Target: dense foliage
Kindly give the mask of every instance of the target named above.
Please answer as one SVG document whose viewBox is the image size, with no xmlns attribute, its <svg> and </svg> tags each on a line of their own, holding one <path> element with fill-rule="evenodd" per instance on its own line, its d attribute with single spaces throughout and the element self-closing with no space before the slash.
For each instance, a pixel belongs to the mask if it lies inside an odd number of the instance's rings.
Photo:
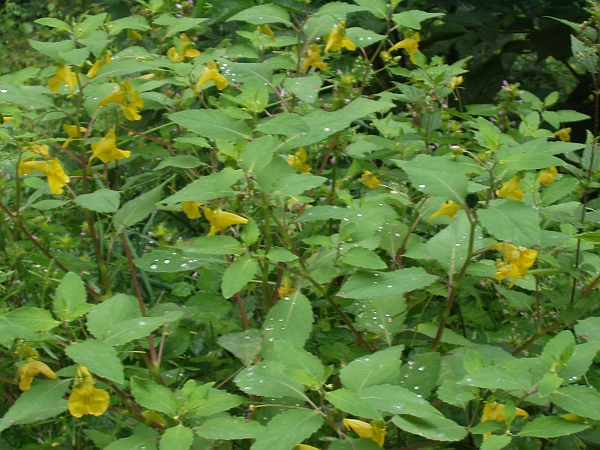
<svg viewBox="0 0 600 450">
<path fill-rule="evenodd" d="M 600 397 L 595 359 L 600 348 L 598 222 L 599 23 L 600 5 L 550 10 L 550 2 L 524 2 L 561 17 L 537 19 L 511 2 L 451 2 L 360 0 L 350 2 L 228 0 L 224 2 L 143 0 L 51 3 L 32 19 L 26 60 L 8 64 L 0 82 L 0 381 L 0 449 L 139 449 L 368 450 L 382 448 L 572 449 L 599 446 Z M 588 85 L 590 116 L 569 107 L 569 98 Z M 549 52 L 538 43 L 540 31 L 556 30 L 562 40 Z M 19 5 L 8 1 L 3 8 L 8 18 Z"/>
</svg>

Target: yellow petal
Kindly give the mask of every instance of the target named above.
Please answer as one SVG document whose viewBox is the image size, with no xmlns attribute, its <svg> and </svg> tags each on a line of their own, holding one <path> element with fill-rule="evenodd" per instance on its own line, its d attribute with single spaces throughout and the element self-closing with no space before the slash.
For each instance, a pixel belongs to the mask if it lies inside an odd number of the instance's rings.
<svg viewBox="0 0 600 450">
<path fill-rule="evenodd" d="M 182 206 L 182 209 L 189 219 L 193 219 L 200 218 L 201 216 L 199 208 L 199 203 L 195 201 L 183 201 L 181 202 Z"/>
<path fill-rule="evenodd" d="M 390 52 L 401 48 L 404 48 L 409 54 L 410 59 L 413 64 L 417 64 L 414 56 L 419 50 L 418 44 L 420 41 L 420 33 L 415 33 L 414 35 L 407 37 L 389 49 Z"/>
<path fill-rule="evenodd" d="M 211 236 L 219 232 L 224 230 L 230 226 L 237 224 L 245 224 L 249 221 L 247 219 L 238 215 L 232 213 L 221 211 L 223 210 L 218 209 L 214 211 L 207 207 L 203 207 L 204 214 L 211 226 L 208 236 Z"/>
<path fill-rule="evenodd" d="M 54 158 L 50 163 L 50 167 L 47 174 L 47 178 L 50 189 L 54 194 L 58 195 L 63 193 L 63 189 L 64 185 L 70 181 L 69 177 L 67 176 L 59 162 L 58 158 Z"/>
<path fill-rule="evenodd" d="M 110 403 L 110 397 L 108 392 L 101 389 L 97 389 L 92 386 L 85 386 L 81 388 L 73 388 L 72 392 L 68 400 L 68 409 L 70 414 L 75 417 L 79 418 L 85 415 L 101 416 L 107 410 Z"/>
<path fill-rule="evenodd" d="M 100 159 L 103 163 L 107 163 L 119 159 L 131 157 L 131 152 L 119 149 L 116 146 L 116 135 L 112 129 L 107 132 L 107 133 L 99 142 L 91 144 L 92 154 L 89 160 L 89 164 L 95 158 Z"/>
<path fill-rule="evenodd" d="M 58 379 L 57 375 L 45 363 L 38 361 L 32 357 L 28 357 L 25 364 L 18 368 L 18 372 L 20 377 L 19 388 L 23 391 L 28 390 L 31 386 L 33 378 L 40 373 L 51 379 Z"/>
<path fill-rule="evenodd" d="M 373 176 L 372 177 L 372 172 L 365 170 L 364 170 L 362 174 L 360 179 L 361 183 L 368 187 L 372 189 L 374 189 L 380 186 L 380 181 L 377 177 Z"/>
<path fill-rule="evenodd" d="M 554 136 L 560 139 L 561 141 L 568 142 L 571 140 L 570 134 L 572 130 L 571 126 L 566 128 L 564 128 L 560 129 L 554 133 Z"/>
<path fill-rule="evenodd" d="M 495 192 L 498 197 L 507 197 L 512 199 L 521 201 L 524 196 L 524 191 L 519 188 L 520 179 L 518 176 L 514 176 L 511 180 L 503 183 L 500 189 Z"/>
<path fill-rule="evenodd" d="M 353 430 L 359 437 L 368 438 L 372 438 L 374 434 L 373 426 L 366 422 L 360 420 L 352 419 L 343 419 L 343 423 L 346 428 Z"/>
<path fill-rule="evenodd" d="M 542 170 L 539 176 L 538 177 L 538 182 L 543 185 L 545 186 L 550 184 L 554 182 L 556 177 L 558 173 L 557 168 L 553 166 L 552 168 Z"/>
<path fill-rule="evenodd" d="M 335 51 L 342 50 L 340 49 L 345 48 L 352 51 L 356 49 L 356 45 L 352 41 L 346 37 L 345 32 L 345 22 L 341 21 L 337 26 L 335 26 L 329 34 L 324 36 L 324 39 L 326 42 L 324 53 L 327 54 L 330 50 Z"/>
<path fill-rule="evenodd" d="M 320 52 L 320 48 L 317 44 L 313 44 L 309 47 L 306 58 L 303 60 L 302 71 L 305 74 L 309 67 L 313 67 L 317 68 L 321 70 L 326 70 L 327 64 L 321 60 Z"/>
<path fill-rule="evenodd" d="M 38 154 L 47 158 L 50 158 L 49 147 L 48 145 L 42 144 L 43 145 L 37 144 L 35 144 L 28 148 L 28 151 Z"/>
<path fill-rule="evenodd" d="M 269 25 L 268 24 L 264 24 L 259 26 L 256 28 L 260 31 L 259 32 L 268 36 L 273 40 L 275 39 L 275 37 Z"/>
<path fill-rule="evenodd" d="M 445 201 L 442 205 L 435 213 L 428 218 L 428 222 L 431 222 L 434 218 L 442 216 L 449 216 L 452 220 L 454 217 L 461 208 L 461 205 L 453 201 Z"/>
</svg>

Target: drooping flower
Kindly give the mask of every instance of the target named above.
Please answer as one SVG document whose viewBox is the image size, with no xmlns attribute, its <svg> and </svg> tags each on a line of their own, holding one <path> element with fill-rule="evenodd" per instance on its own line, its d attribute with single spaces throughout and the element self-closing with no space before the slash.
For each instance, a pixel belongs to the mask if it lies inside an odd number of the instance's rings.
<svg viewBox="0 0 600 450">
<path fill-rule="evenodd" d="M 506 405 L 495 402 L 485 402 L 481 422 L 491 421 L 495 421 L 501 423 L 505 421 L 504 410 Z M 525 419 L 529 417 L 529 414 L 524 410 L 520 408 L 516 408 L 516 416 L 520 416 L 525 418 Z M 492 434 L 492 433 L 484 433 L 484 440 Z"/>
<path fill-rule="evenodd" d="M 69 178 L 65 173 L 59 161 L 59 159 L 55 157 L 54 159 L 49 161 L 29 160 L 21 161 L 18 168 L 18 175 L 29 174 L 36 170 L 47 176 L 48 183 L 51 191 L 55 194 L 62 194 L 64 185 L 69 182 Z"/>
<path fill-rule="evenodd" d="M 183 211 L 187 216 L 189 219 L 193 219 L 200 218 L 201 216 L 199 208 L 199 203 L 195 201 L 182 201 L 181 203 Z"/>
<path fill-rule="evenodd" d="M 331 30 L 331 32 L 323 37 L 326 43 L 324 53 L 326 54 L 330 51 L 338 51 L 345 48 L 351 51 L 356 50 L 356 46 L 350 39 L 346 37 L 345 22 L 342 21 Z"/>
<path fill-rule="evenodd" d="M 538 178 L 538 182 L 543 185 L 546 186 L 554 182 L 556 177 L 558 173 L 557 168 L 554 166 L 550 168 L 542 170 L 539 175 Z"/>
<path fill-rule="evenodd" d="M 100 58 L 96 60 L 92 66 L 88 71 L 86 75 L 90 78 L 94 78 L 97 74 L 100 69 L 105 65 L 111 62 L 111 58 L 107 53 Z"/>
<path fill-rule="evenodd" d="M 110 402 L 110 397 L 108 391 L 101 389 L 94 388 L 95 380 L 87 368 L 83 366 L 79 366 L 77 370 L 74 386 L 68 400 L 68 409 L 70 414 L 75 417 L 79 418 L 85 415 L 101 416 L 107 409 Z"/>
<path fill-rule="evenodd" d="M 203 207 L 203 211 L 206 218 L 209 222 L 211 226 L 209 231 L 208 236 L 211 236 L 233 225 L 238 224 L 245 224 L 249 221 L 247 219 L 238 215 L 232 213 L 221 211 L 223 210 L 218 209 L 214 211 L 207 207 Z"/>
<path fill-rule="evenodd" d="M 302 69 L 302 73 L 306 73 L 309 67 L 314 67 L 321 70 L 327 70 L 327 64 L 321 60 L 320 51 L 320 47 L 316 44 L 312 44 L 308 49 L 307 54 L 303 62 Z"/>
<path fill-rule="evenodd" d="M 273 32 L 268 24 L 262 24 L 264 25 L 257 26 L 257 30 L 261 33 L 271 38 L 271 40 L 275 40 L 275 37 Z"/>
<path fill-rule="evenodd" d="M 366 186 L 372 189 L 374 189 L 380 186 L 380 181 L 377 177 L 372 175 L 372 172 L 369 171 L 364 169 L 360 179 L 360 182 Z"/>
<path fill-rule="evenodd" d="M 71 141 L 75 138 L 81 137 L 81 133 L 85 133 L 86 129 L 85 127 L 77 127 L 76 125 L 72 125 L 65 123 L 62 127 L 63 131 L 67 132 L 68 138 L 64 143 L 63 145 L 64 147 L 68 146 Z"/>
<path fill-rule="evenodd" d="M 118 149 L 116 145 L 116 136 L 114 131 L 111 128 L 102 139 L 98 142 L 91 144 L 92 154 L 90 157 L 89 162 L 90 165 L 94 158 L 98 158 L 104 163 L 108 163 L 115 160 L 130 157 L 131 153 L 130 151 Z"/>
<path fill-rule="evenodd" d="M 49 366 L 42 362 L 37 360 L 34 356 L 29 356 L 26 360 L 25 364 L 18 368 L 18 372 L 20 377 L 19 388 L 23 391 L 30 389 L 34 377 L 41 373 L 42 374 L 51 379 L 58 379 L 57 375 L 52 370 Z"/>
<path fill-rule="evenodd" d="M 498 197 L 507 197 L 516 200 L 521 201 L 524 196 L 524 191 L 519 188 L 520 178 L 516 175 L 508 181 L 503 183 L 500 189 L 495 192 Z"/>
<path fill-rule="evenodd" d="M 45 144 L 32 144 L 27 150 L 31 152 L 42 156 L 49 159 L 51 156 L 49 152 L 49 146 Z"/>
<path fill-rule="evenodd" d="M 453 201 L 445 201 L 441 206 L 434 214 L 429 217 L 427 221 L 431 222 L 434 218 L 442 216 L 449 216 L 452 220 L 454 217 L 457 213 L 462 207 L 461 205 Z"/>
<path fill-rule="evenodd" d="M 449 87 L 453 90 L 455 90 L 458 86 L 462 85 L 462 84 L 464 80 L 463 76 L 459 76 L 457 77 L 452 77 L 452 79 L 450 83 L 449 82 Z"/>
<path fill-rule="evenodd" d="M 48 86 L 50 90 L 54 92 L 58 91 L 62 83 L 66 84 L 69 88 L 72 94 L 74 91 L 74 87 L 77 83 L 77 78 L 76 74 L 72 71 L 70 67 L 64 64 L 58 64 L 57 67 L 57 71 L 55 75 L 48 82 Z"/>
<path fill-rule="evenodd" d="M 226 88 L 228 83 L 226 79 L 221 75 L 220 76 L 219 70 L 215 61 L 211 59 L 206 65 L 202 72 L 200 77 L 194 90 L 195 94 L 199 92 L 203 85 L 213 80 L 217 89 L 222 90 Z"/>
<path fill-rule="evenodd" d="M 176 47 L 169 48 L 167 52 L 167 56 L 172 62 L 177 63 L 182 61 L 186 58 L 193 58 L 198 56 L 201 54 L 198 50 L 191 48 L 192 44 L 186 33 L 182 33 L 179 38 L 181 45 L 181 51 L 180 53 Z"/>
<path fill-rule="evenodd" d="M 306 150 L 302 146 L 295 154 L 289 155 L 287 159 L 287 163 L 295 169 L 299 173 L 310 173 L 311 167 L 306 164 L 307 156 Z"/>
<path fill-rule="evenodd" d="M 383 447 L 385 441 L 385 437 L 387 432 L 384 427 L 378 427 L 363 421 L 354 419 L 343 419 L 343 423 L 346 428 L 351 429 L 356 432 L 359 437 L 372 439 L 375 442 L 381 447 Z"/>
<path fill-rule="evenodd" d="M 499 281 L 509 278 L 513 279 L 508 288 L 512 288 L 519 277 L 524 278 L 528 270 L 534 263 L 538 255 L 538 250 L 534 249 L 528 249 L 524 247 L 506 243 L 493 243 L 491 248 L 500 252 L 506 261 L 497 261 L 497 271 L 494 277 Z"/>
<path fill-rule="evenodd" d="M 389 50 L 390 52 L 398 49 L 403 48 L 408 52 L 411 62 L 416 65 L 417 63 L 415 59 L 414 55 L 419 52 L 420 33 L 416 33 L 407 37 L 393 46 Z"/>
<path fill-rule="evenodd" d="M 123 111 L 126 118 L 131 121 L 139 120 L 143 117 L 138 113 L 138 108 L 144 108 L 144 103 L 138 92 L 132 92 L 132 87 L 130 81 L 126 80 L 117 85 L 111 93 L 100 102 L 101 106 L 113 103 L 117 103 Z"/>
<path fill-rule="evenodd" d="M 565 142 L 569 142 L 571 139 L 570 134 L 572 130 L 571 126 L 566 128 L 564 128 L 560 129 L 554 133 L 554 136 L 558 138 L 562 141 Z"/>
<path fill-rule="evenodd" d="M 279 288 L 278 287 L 278 292 L 279 298 L 283 298 L 290 295 L 294 294 L 297 290 L 292 288 L 292 280 L 286 277 L 281 281 L 281 284 Z"/>
</svg>

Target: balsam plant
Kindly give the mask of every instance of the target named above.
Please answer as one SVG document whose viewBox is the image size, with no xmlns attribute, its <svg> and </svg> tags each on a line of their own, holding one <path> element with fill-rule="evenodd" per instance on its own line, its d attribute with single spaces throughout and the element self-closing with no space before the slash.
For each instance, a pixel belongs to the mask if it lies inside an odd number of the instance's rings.
<svg viewBox="0 0 600 450">
<path fill-rule="evenodd" d="M 312 5 L 309 1 L 181 3 L 140 0 L 129 17 L 113 20 L 105 13 L 85 15 L 67 22 L 53 17 L 37 20 L 56 34 L 52 42 L 30 40 L 30 45 L 55 64 L 3 75 L 0 87 L 1 138 L 0 229 L 2 295 L 0 329 L 3 394 L 1 448 L 158 449 L 168 450 L 250 448 L 254 450 L 418 448 L 568 448 L 596 444 L 600 405 L 594 360 L 600 347 L 597 289 L 600 278 L 595 190 L 598 186 L 597 129 L 591 130 L 585 143 L 570 142 L 570 125 L 588 117 L 572 110 L 556 110 L 557 92 L 543 99 L 504 82 L 494 104 L 461 105 L 461 82 L 468 76 L 468 58 L 449 65 L 420 51 L 429 29 L 445 19 L 439 14 L 405 8 L 400 1 L 360 0 Z M 573 27 L 574 63 L 598 79 L 598 5 L 591 5 L 591 21 Z"/>
</svg>

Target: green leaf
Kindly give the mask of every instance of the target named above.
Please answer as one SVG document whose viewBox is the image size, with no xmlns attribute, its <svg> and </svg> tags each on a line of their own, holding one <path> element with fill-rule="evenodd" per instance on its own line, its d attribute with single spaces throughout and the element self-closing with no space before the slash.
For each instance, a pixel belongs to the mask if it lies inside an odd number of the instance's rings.
<svg viewBox="0 0 600 450">
<path fill-rule="evenodd" d="M 379 298 L 367 299 L 357 302 L 357 306 L 360 312 L 356 316 L 356 326 L 359 330 L 363 330 L 377 335 L 384 339 L 390 347 L 395 333 L 404 325 L 404 321 L 406 314 L 406 302 L 403 296 L 391 296 Z"/>
<path fill-rule="evenodd" d="M 247 366 L 251 365 L 261 351 L 263 338 L 260 330 L 249 329 L 243 332 L 236 333 L 220 336 L 217 341 L 224 348 L 230 352 L 239 359 Z"/>
<path fill-rule="evenodd" d="M 362 11 L 366 9 L 365 7 L 352 5 L 344 2 L 338 1 L 332 1 L 334 2 L 329 2 L 320 7 L 316 14 L 317 17 L 321 16 L 332 17 L 337 21 L 344 21 L 347 14 Z"/>
<path fill-rule="evenodd" d="M 184 250 L 188 254 L 213 255 L 238 254 L 242 253 L 244 249 L 238 240 L 230 236 L 222 235 L 215 235 L 211 236 L 204 236 L 185 241 L 179 244 L 179 247 Z"/>
<path fill-rule="evenodd" d="M 347 389 L 342 388 L 334 391 L 327 392 L 325 395 L 325 399 L 334 405 L 338 409 L 349 414 L 360 417 L 376 420 L 382 420 L 382 416 L 378 410 L 361 398 L 355 393 Z"/>
<path fill-rule="evenodd" d="M 573 354 L 575 344 L 575 340 L 572 332 L 568 330 L 564 330 L 554 337 L 545 345 L 540 358 L 549 362 L 549 367 L 553 367 L 558 373 L 569 360 Z"/>
<path fill-rule="evenodd" d="M 441 342 L 453 345 L 460 346 L 468 347 L 474 345 L 471 341 L 465 338 L 461 335 L 457 333 L 450 329 L 447 328 L 443 330 Z M 428 323 L 420 323 L 417 327 L 417 332 L 424 334 L 431 338 L 435 338 L 437 334 L 438 328 L 438 324 Z"/>
<path fill-rule="evenodd" d="M 69 389 L 73 381 L 69 379 L 64 380 L 41 380 L 37 382 L 28 390 L 20 395 L 14 403 L 0 420 L 0 432 L 14 425 L 20 425 L 32 423 L 48 419 L 56 416 L 66 411 L 68 403 L 63 397 Z"/>
<path fill-rule="evenodd" d="M 188 255 L 177 252 L 166 250 L 156 250 L 145 254 L 140 258 L 133 260 L 136 267 L 149 272 L 164 273 L 176 273 L 189 271 L 207 265 L 217 263 L 225 263 L 225 260 L 215 257 L 203 255 L 189 254 Z"/>
<path fill-rule="evenodd" d="M 424 398 L 428 398 L 432 391 L 437 389 L 441 369 L 442 359 L 439 353 L 436 352 L 432 353 L 426 353 L 416 354 L 405 364 L 400 367 L 400 386 L 412 391 Z"/>
<path fill-rule="evenodd" d="M 122 294 L 118 294 L 106 300 L 96 306 L 96 308 L 89 312 L 87 316 L 87 327 L 90 333 L 99 340 L 103 339 L 107 331 L 120 322 L 140 316 L 139 307 L 135 297 Z"/>
<path fill-rule="evenodd" d="M 118 34 L 125 29 L 130 29 L 142 31 L 150 30 L 150 25 L 145 17 L 138 15 L 132 15 L 127 17 L 122 18 L 111 21 L 108 25 L 108 30 L 110 34 L 114 35 Z"/>
<path fill-rule="evenodd" d="M 204 202 L 211 200 L 235 195 L 237 193 L 230 187 L 244 177 L 244 172 L 241 170 L 235 170 L 230 168 L 226 168 L 222 170 L 200 178 L 194 181 L 173 195 L 170 196 L 160 202 L 171 205 L 185 201 L 191 201 Z"/>
<path fill-rule="evenodd" d="M 378 270 L 385 269 L 387 265 L 376 253 L 363 247 L 353 247 L 343 255 L 340 261 L 351 266 L 360 268 Z"/>
<path fill-rule="evenodd" d="M 72 360 L 81 365 L 86 367 L 93 373 L 99 376 L 120 384 L 124 384 L 124 369 L 115 349 L 109 345 L 103 342 L 89 338 L 84 341 L 74 343 L 67 347 L 65 352 Z"/>
<path fill-rule="evenodd" d="M 54 110 L 55 106 L 51 98 L 43 94 L 47 92 L 47 88 L 43 86 L 16 86 L 4 84 L 0 84 L 0 101 L 35 109 L 41 109 Z"/>
<path fill-rule="evenodd" d="M 530 386 L 527 382 L 516 377 L 514 372 L 505 367 L 497 366 L 488 366 L 469 374 L 456 383 L 470 386 L 474 386 L 493 390 L 498 389 L 508 392 L 513 392 L 517 395 L 524 391 L 526 392 Z"/>
<path fill-rule="evenodd" d="M 95 15 L 88 15 L 84 16 L 84 20 L 74 26 L 73 33 L 78 39 L 84 39 L 88 37 L 102 25 L 105 21 L 108 15 L 107 13 L 103 13 Z"/>
<path fill-rule="evenodd" d="M 531 206 L 519 201 L 510 200 L 493 200 L 489 202 L 489 207 L 478 211 L 478 217 L 482 227 L 487 229 L 487 231 L 500 241 L 510 242 L 518 246 L 522 246 L 530 248 L 535 245 L 540 245 L 541 241 L 541 232 L 539 224 L 539 216 L 538 211 Z"/>
<path fill-rule="evenodd" d="M 137 426 L 132 436 L 118 440 L 106 446 L 103 450 L 157 450 L 157 444 L 158 433 L 149 427 L 143 426 Z"/>
<path fill-rule="evenodd" d="M 243 417 L 218 417 L 206 420 L 201 426 L 196 428 L 195 431 L 198 435 L 206 439 L 215 440 L 226 440 L 249 439 L 254 439 L 263 433 L 264 427 L 257 422 L 249 422 Z"/>
<path fill-rule="evenodd" d="M 35 23 L 54 28 L 60 31 L 71 32 L 71 26 L 67 23 L 61 20 L 54 18 L 46 17 L 35 20 Z"/>
<path fill-rule="evenodd" d="M 325 177 L 317 176 L 310 174 L 293 174 L 278 178 L 273 185 L 273 193 L 295 197 L 309 190 L 323 185 L 327 180 Z"/>
<path fill-rule="evenodd" d="M 248 173 L 253 173 L 259 171 L 268 165 L 273 157 L 273 150 L 277 144 L 273 136 L 263 136 L 253 140 L 242 148 L 240 155 L 240 166 Z"/>
<path fill-rule="evenodd" d="M 161 438 L 159 448 L 161 450 L 188 450 L 192 445 L 194 438 L 194 432 L 189 428 L 182 425 L 178 425 L 170 428 L 168 428 Z"/>
<path fill-rule="evenodd" d="M 539 383 L 538 388 L 538 393 L 541 398 L 545 398 L 546 397 L 557 390 L 561 385 L 563 381 L 556 373 L 549 372 L 544 375 Z"/>
<path fill-rule="evenodd" d="M 384 0 L 354 0 L 356 4 L 357 4 L 365 8 L 375 16 L 380 19 L 386 19 L 388 11 L 388 7 Z"/>
<path fill-rule="evenodd" d="M 308 399 L 305 394 L 303 385 L 292 380 L 283 373 L 285 366 L 275 361 L 267 361 L 262 363 L 246 368 L 235 377 L 234 382 L 245 394 L 272 397 L 291 397 L 302 400 Z"/>
<path fill-rule="evenodd" d="M 175 123 L 186 128 L 195 133 L 203 137 L 214 139 L 221 139 L 226 141 L 238 143 L 247 141 L 251 139 L 251 131 L 244 121 L 234 119 L 221 111 L 212 109 L 208 110 L 203 110 L 195 109 L 193 110 L 180 111 L 169 115 L 169 119 Z"/>
<path fill-rule="evenodd" d="M 35 307 L 21 307 L 11 311 L 4 315 L 5 319 L 10 323 L 36 332 L 44 332 L 52 329 L 61 324 L 53 318 L 51 313 L 47 310 Z"/>
<path fill-rule="evenodd" d="M 224 272 L 221 285 L 222 293 L 225 298 L 229 298 L 244 288 L 254 277 L 258 272 L 260 268 L 259 263 L 249 255 L 243 255 L 229 266 Z"/>
<path fill-rule="evenodd" d="M 179 155 L 171 157 L 164 158 L 160 163 L 154 170 L 159 170 L 163 169 L 167 167 L 184 168 L 194 168 L 205 165 L 200 159 L 194 156 L 190 155 Z"/>
<path fill-rule="evenodd" d="M 163 184 L 161 184 L 153 189 L 142 194 L 126 203 L 114 214 L 112 223 L 116 234 L 120 234 L 127 228 L 147 218 L 155 209 L 155 204 L 160 201 Z"/>
<path fill-rule="evenodd" d="M 590 116 L 573 110 L 560 110 L 556 111 L 558 118 L 561 123 L 582 121 L 590 119 Z"/>
<path fill-rule="evenodd" d="M 553 403 L 567 411 L 575 414 L 595 420 L 600 420 L 600 395 L 597 391 L 586 386 L 578 385 L 571 385 L 559 389 L 555 392 L 551 394 L 550 399 Z"/>
<path fill-rule="evenodd" d="M 346 35 L 358 48 L 366 47 L 382 40 L 387 36 L 378 34 L 371 30 L 367 30 L 362 28 L 356 27 L 346 28 Z"/>
<path fill-rule="evenodd" d="M 526 437 L 543 438 L 547 439 L 574 434 L 582 431 L 590 427 L 592 424 L 587 424 L 565 420 L 557 416 L 546 416 L 537 418 L 530 422 L 525 423 L 518 435 L 521 437 Z"/>
<path fill-rule="evenodd" d="M 500 450 L 510 444 L 512 437 L 508 435 L 491 435 L 485 439 L 480 447 L 480 450 Z"/>
<path fill-rule="evenodd" d="M 442 197 L 447 200 L 452 200 L 458 203 L 462 203 L 467 195 L 468 178 L 465 175 L 452 173 L 446 173 L 442 171 L 432 171 L 429 169 L 421 169 L 410 166 L 406 166 L 404 169 L 414 187 L 423 192 L 435 196 Z"/>
<path fill-rule="evenodd" d="M 337 295 L 344 298 L 363 299 L 379 298 L 388 297 L 392 294 L 398 296 L 408 292 L 428 286 L 438 279 L 436 276 L 428 274 L 424 269 L 414 267 L 390 272 L 378 272 L 374 273 L 366 272 L 358 272 L 350 276 Z"/>
<path fill-rule="evenodd" d="M 270 4 L 268 4 L 250 7 L 236 14 L 226 21 L 232 21 L 234 20 L 247 22 L 256 25 L 261 25 L 271 23 L 282 23 L 290 28 L 292 25 L 288 11 L 281 6 Z"/>
<path fill-rule="evenodd" d="M 522 152 L 507 153 L 511 150 L 507 148 L 506 152 L 498 152 L 498 168 L 502 171 L 508 171 L 531 170 L 542 169 L 554 166 L 562 166 L 566 164 L 566 162 L 555 156 L 544 153 Z"/>
<path fill-rule="evenodd" d="M 297 444 L 308 438 L 321 427 L 323 420 L 318 411 L 308 410 L 291 409 L 276 416 L 269 421 L 264 432 L 258 436 L 252 446 L 252 450 L 290 450 Z"/>
<path fill-rule="evenodd" d="M 47 211 L 60 208 L 66 204 L 70 202 L 69 201 L 57 200 L 41 200 L 43 201 L 36 202 L 32 204 L 31 203 L 31 207 L 42 211 Z"/>
<path fill-rule="evenodd" d="M 109 64 L 104 65 L 98 72 L 94 79 L 103 82 L 108 78 L 116 78 L 125 75 L 130 75 L 136 73 L 142 73 L 147 71 L 151 71 L 153 67 L 146 63 L 140 62 L 132 58 L 124 58 L 121 60 L 113 61 Z"/>
<path fill-rule="evenodd" d="M 272 247 L 269 251 L 266 256 L 271 262 L 289 262 L 297 260 L 299 256 L 297 256 L 288 250 L 280 247 Z"/>
<path fill-rule="evenodd" d="M 179 410 L 179 402 L 171 390 L 152 381 L 135 377 L 131 377 L 131 392 L 137 402 L 144 408 L 164 413 L 169 417 L 175 417 Z"/>
<path fill-rule="evenodd" d="M 569 360 L 564 368 L 560 372 L 560 376 L 568 383 L 576 381 L 586 373 L 597 354 L 600 349 L 600 342 L 596 341 L 584 343 L 575 346 L 572 356 Z"/>
<path fill-rule="evenodd" d="M 600 317 L 588 317 L 588 318 L 578 321 L 575 327 L 575 331 L 578 336 L 589 341 L 600 341 Z"/>
<path fill-rule="evenodd" d="M 266 342 L 273 342 L 276 340 L 285 340 L 299 346 L 303 346 L 308 338 L 312 330 L 313 314 L 309 300 L 299 292 L 297 292 L 279 300 L 277 303 L 268 313 L 263 324 L 264 337 Z"/>
<path fill-rule="evenodd" d="M 451 420 L 444 417 L 431 415 L 425 418 L 406 415 L 407 416 L 394 416 L 391 421 L 401 429 L 407 432 L 429 439 L 439 441 L 458 441 L 464 438 L 467 434 L 467 430 Z"/>
<path fill-rule="evenodd" d="M 411 10 L 405 11 L 392 15 L 392 20 L 397 24 L 402 27 L 406 27 L 411 28 L 417 30 L 421 30 L 421 22 L 436 17 L 441 17 L 445 14 L 441 13 L 430 13 L 422 11 L 416 10 Z"/>
<path fill-rule="evenodd" d="M 340 370 L 340 378 L 344 387 L 356 392 L 368 387 L 376 385 L 396 382 L 398 380 L 401 361 L 400 359 L 404 346 L 400 345 L 378 351 L 370 355 L 358 358 L 351 362 Z"/>
<path fill-rule="evenodd" d="M 73 200 L 75 204 L 92 211 L 103 213 L 111 213 L 118 210 L 120 203 L 120 192 L 107 189 L 101 189 L 90 194 L 81 194 Z"/>
<path fill-rule="evenodd" d="M 167 32 L 165 37 L 170 37 L 175 35 L 189 30 L 196 27 L 201 23 L 206 21 L 206 18 L 175 17 L 168 14 L 163 14 L 153 21 L 156 25 L 167 26 Z"/>
<path fill-rule="evenodd" d="M 116 324 L 107 330 L 104 335 L 104 343 L 114 346 L 122 345 L 130 342 L 134 340 L 143 338 L 147 336 L 165 323 L 165 318 L 161 317 L 138 317 L 138 318 L 126 320 Z M 182 314 L 179 310 L 178 313 Z"/>
<path fill-rule="evenodd" d="M 93 309 L 96 305 L 86 304 L 86 293 L 83 280 L 73 272 L 68 272 L 61 281 L 58 287 L 53 300 L 53 308 L 58 318 L 63 321 L 71 321 Z"/>
<path fill-rule="evenodd" d="M 414 391 L 395 385 L 385 384 L 371 386 L 357 392 L 361 399 L 365 401 L 378 410 L 386 413 L 395 414 L 407 414 L 419 417 L 442 416 L 442 414 L 421 397 Z"/>
<path fill-rule="evenodd" d="M 232 408 L 235 408 L 248 401 L 247 398 L 223 392 L 215 393 L 211 392 L 210 395 L 194 408 L 194 415 L 204 417 L 209 416 L 226 411 Z"/>
<path fill-rule="evenodd" d="M 29 44 L 36 50 L 42 53 L 47 56 L 54 61 L 58 63 L 64 63 L 66 62 L 62 56 L 64 53 L 68 53 L 76 48 L 74 41 L 70 40 L 65 40 L 54 42 L 46 42 L 31 40 L 30 38 Z"/>
<path fill-rule="evenodd" d="M 320 89 L 322 85 L 323 81 L 318 75 L 313 75 L 309 76 L 292 78 L 287 78 L 284 82 L 284 87 L 286 91 L 293 94 L 304 103 L 311 104 L 318 98 Z M 284 133 L 282 129 L 282 132 L 277 134 L 301 134 L 299 133 Z"/>
<path fill-rule="evenodd" d="M 310 130 L 309 126 L 303 118 L 297 114 L 285 112 L 277 115 L 259 124 L 256 128 L 256 130 L 266 134 L 291 135 L 297 135 Z"/>
<path fill-rule="evenodd" d="M 296 381 L 303 380 L 303 384 L 311 386 L 318 386 L 324 381 L 325 369 L 319 358 L 300 347 L 284 340 L 278 340 L 273 343 L 273 348 L 278 361 L 285 366 L 284 374 Z"/>
</svg>

